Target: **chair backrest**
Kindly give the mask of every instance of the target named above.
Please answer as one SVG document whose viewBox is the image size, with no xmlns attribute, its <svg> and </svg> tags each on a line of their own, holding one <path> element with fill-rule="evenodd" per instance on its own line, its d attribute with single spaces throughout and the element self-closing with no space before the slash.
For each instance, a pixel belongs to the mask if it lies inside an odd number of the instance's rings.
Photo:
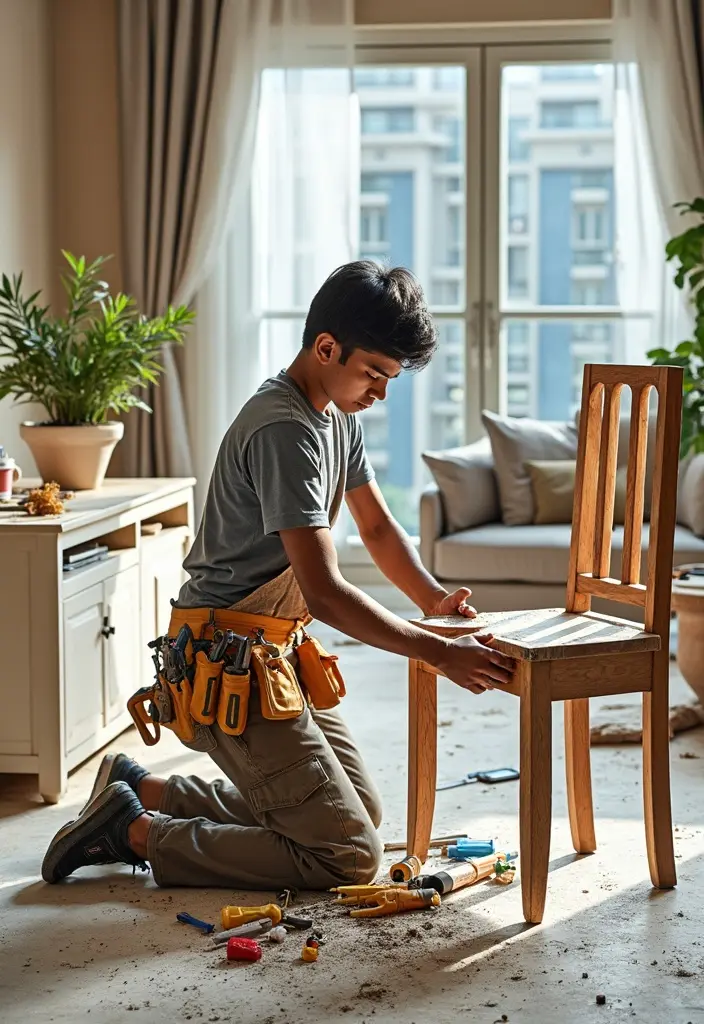
<svg viewBox="0 0 704 1024">
<path fill-rule="evenodd" d="M 683 371 L 680 367 L 599 365 L 587 364 L 584 368 L 566 610 L 580 613 L 590 608 L 592 596 L 643 607 L 646 630 L 666 636 L 669 632 L 672 568 L 681 423 Z M 610 570 L 621 394 L 625 386 L 632 391 L 621 580 L 610 578 Z M 646 583 L 641 582 L 641 543 L 643 522 L 649 397 L 652 389 L 657 390 L 658 404 Z"/>
</svg>

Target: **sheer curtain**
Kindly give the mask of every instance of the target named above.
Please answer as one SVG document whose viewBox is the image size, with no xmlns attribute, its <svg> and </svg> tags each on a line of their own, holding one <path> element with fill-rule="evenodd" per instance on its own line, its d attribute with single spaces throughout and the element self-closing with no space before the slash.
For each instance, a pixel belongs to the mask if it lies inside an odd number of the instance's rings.
<svg viewBox="0 0 704 1024">
<path fill-rule="evenodd" d="M 685 298 L 672 284 L 673 272 L 665 260 L 664 247 L 668 237 L 685 229 L 686 223 L 672 204 L 704 194 L 704 140 L 703 87 L 700 55 L 702 51 L 702 0 L 614 0 L 614 57 L 616 64 L 616 166 L 618 205 L 619 286 L 622 306 L 638 315 L 626 325 L 626 350 L 629 361 L 640 361 L 647 347 L 672 346 L 690 335 L 690 312 Z M 652 336 L 648 338 L 646 314 L 652 315 Z"/>
<path fill-rule="evenodd" d="M 232 225 L 221 248 L 216 265 L 198 292 L 195 341 L 186 351 L 186 395 L 190 433 L 198 483 L 197 502 L 201 505 L 220 440 L 240 408 L 264 379 L 285 367 L 299 348 L 305 311 L 318 286 L 336 266 L 353 258 L 357 251 L 359 168 L 358 111 L 352 85 L 353 43 L 352 0 L 331 0 L 324 5 L 310 0 L 284 0 L 274 8 L 265 64 L 261 72 L 258 113 L 248 174 L 241 176 L 234 195 Z"/>
</svg>

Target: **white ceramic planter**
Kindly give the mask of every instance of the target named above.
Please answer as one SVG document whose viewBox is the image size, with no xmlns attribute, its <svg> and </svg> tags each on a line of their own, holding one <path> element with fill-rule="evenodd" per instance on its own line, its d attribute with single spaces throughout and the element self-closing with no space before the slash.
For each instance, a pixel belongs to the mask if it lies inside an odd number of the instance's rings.
<svg viewBox="0 0 704 1024">
<path fill-rule="evenodd" d="M 98 488 L 102 484 L 113 451 L 124 432 L 124 423 L 114 422 L 96 425 L 62 426 L 45 425 L 26 422 L 20 425 L 20 436 L 28 444 L 44 482 L 56 481 L 62 489 L 87 490 Z"/>
</svg>

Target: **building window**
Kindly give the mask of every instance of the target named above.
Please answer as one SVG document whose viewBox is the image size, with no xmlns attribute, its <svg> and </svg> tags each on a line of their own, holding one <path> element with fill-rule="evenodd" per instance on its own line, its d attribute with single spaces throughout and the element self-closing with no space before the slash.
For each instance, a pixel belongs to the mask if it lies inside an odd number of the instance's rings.
<svg viewBox="0 0 704 1024">
<path fill-rule="evenodd" d="M 593 80 L 599 77 L 599 65 L 583 63 L 566 63 L 546 65 L 541 68 L 541 80 L 548 81 L 589 80 Z"/>
<path fill-rule="evenodd" d="M 574 217 L 573 222 L 574 240 L 579 243 L 597 243 L 604 244 L 608 242 L 608 221 L 606 207 L 602 205 L 596 206 L 584 206 L 580 205 L 574 207 Z"/>
<path fill-rule="evenodd" d="M 452 163 L 460 162 L 461 152 L 460 121 L 458 117 L 443 114 L 434 116 L 432 122 L 434 131 L 446 137 L 448 145 L 437 153 L 436 158 L 443 162 Z"/>
<path fill-rule="evenodd" d="M 375 243 L 388 243 L 388 221 L 386 207 L 362 207 L 360 225 L 360 240 L 362 244 Z"/>
<path fill-rule="evenodd" d="M 397 67 L 398 68 L 359 68 L 355 70 L 354 75 L 355 87 L 360 88 L 407 87 L 413 87 L 415 79 L 414 69 Z"/>
<path fill-rule="evenodd" d="M 602 266 L 608 262 L 609 253 L 603 249 L 582 249 L 573 251 L 572 256 L 573 265 L 578 266 Z"/>
<path fill-rule="evenodd" d="M 530 155 L 530 145 L 524 139 L 525 132 L 530 128 L 530 119 L 526 117 L 512 116 L 508 118 L 508 158 L 510 162 L 523 162 L 528 160 Z"/>
<path fill-rule="evenodd" d="M 508 178 L 508 215 L 509 221 L 508 228 L 509 234 L 525 234 L 528 230 L 529 182 L 528 174 L 510 174 Z"/>
<path fill-rule="evenodd" d="M 600 125 L 600 103 L 595 100 L 586 100 L 582 101 L 545 101 L 540 104 L 540 123 L 542 128 L 552 129 L 559 128 L 592 128 Z"/>
<path fill-rule="evenodd" d="M 580 306 L 588 306 L 603 305 L 605 301 L 604 282 L 573 281 L 571 287 L 571 303 Z"/>
<path fill-rule="evenodd" d="M 463 69 L 456 67 L 437 67 L 432 69 L 432 86 L 434 90 L 457 92 L 463 88 Z"/>
<path fill-rule="evenodd" d="M 509 246 L 508 251 L 508 298 L 524 298 L 528 296 L 528 250 L 526 246 Z"/>
<path fill-rule="evenodd" d="M 435 281 L 432 286 L 432 304 L 438 306 L 457 306 L 459 303 L 459 283 L 454 281 Z"/>
<path fill-rule="evenodd" d="M 527 416 L 529 411 L 530 393 L 528 384 L 519 384 L 509 383 L 507 386 L 507 395 L 508 415 L 516 417 L 522 417 Z"/>
<path fill-rule="evenodd" d="M 380 108 L 375 107 L 361 110 L 361 130 L 363 134 L 405 133 L 414 131 L 414 108 L 410 107 Z"/>
<path fill-rule="evenodd" d="M 512 321 L 507 324 L 507 369 L 510 374 L 526 374 L 530 370 L 529 327 L 528 322 Z"/>
<path fill-rule="evenodd" d="M 609 189 L 611 181 L 611 173 L 607 170 L 585 170 L 572 173 L 572 188 L 596 188 Z"/>
</svg>

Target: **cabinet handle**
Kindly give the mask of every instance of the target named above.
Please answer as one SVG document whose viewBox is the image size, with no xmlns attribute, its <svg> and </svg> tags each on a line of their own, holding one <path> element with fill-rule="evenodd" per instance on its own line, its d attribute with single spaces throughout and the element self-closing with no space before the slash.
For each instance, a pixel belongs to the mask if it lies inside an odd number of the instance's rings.
<svg viewBox="0 0 704 1024">
<path fill-rule="evenodd" d="M 115 634 L 115 627 L 109 624 L 109 619 L 106 615 L 103 620 L 103 624 L 101 630 L 102 636 L 106 639 Z"/>
</svg>

